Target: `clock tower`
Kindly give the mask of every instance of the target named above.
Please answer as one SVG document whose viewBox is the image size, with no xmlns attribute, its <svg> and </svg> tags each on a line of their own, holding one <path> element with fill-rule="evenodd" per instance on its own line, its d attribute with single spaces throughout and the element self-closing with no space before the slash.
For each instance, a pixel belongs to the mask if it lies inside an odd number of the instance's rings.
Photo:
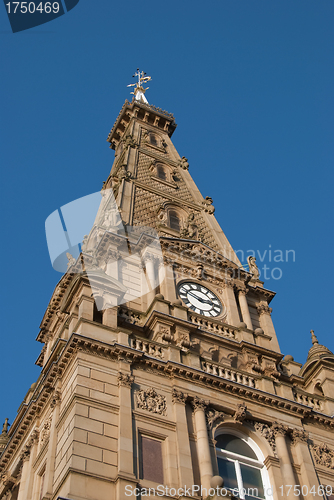
<svg viewBox="0 0 334 500">
<path fill-rule="evenodd" d="M 228 498 L 277 500 L 281 498 L 317 499 L 334 498 L 334 437 L 334 355 L 312 335 L 312 346 L 304 366 L 281 353 L 271 317 L 271 302 L 275 295 L 260 279 L 254 258 L 249 258 L 249 268 L 243 267 L 215 217 L 213 201 L 209 196 L 203 197 L 192 179 L 188 160 L 176 151 L 171 139 L 176 127 L 174 115 L 147 103 L 144 85 L 150 78 L 139 72 L 132 102 L 126 100 L 107 138 L 115 154 L 114 163 L 99 195 L 100 203 L 90 231 L 83 239 L 77 260 L 69 255 L 68 268 L 56 287 L 42 321 L 38 340 L 44 345 L 36 364 L 41 365 L 41 375 L 29 390 L 10 429 L 4 428 L 0 462 L 0 499 L 13 500 L 123 500 L 127 498 Z"/>
</svg>

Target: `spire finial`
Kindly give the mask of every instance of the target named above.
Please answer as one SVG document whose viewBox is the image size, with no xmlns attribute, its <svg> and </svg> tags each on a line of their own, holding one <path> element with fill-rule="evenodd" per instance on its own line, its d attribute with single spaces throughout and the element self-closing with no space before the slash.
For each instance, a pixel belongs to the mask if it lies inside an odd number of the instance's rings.
<svg viewBox="0 0 334 500">
<path fill-rule="evenodd" d="M 313 345 L 318 344 L 318 342 L 317 338 L 314 333 L 314 330 L 311 330 L 310 333 L 311 333 L 312 343 Z"/>
<path fill-rule="evenodd" d="M 11 425 L 8 422 L 8 420 L 10 419 L 6 418 L 4 423 L 3 426 L 2 431 L 2 435 L 7 434 L 9 425 Z"/>
<path fill-rule="evenodd" d="M 130 84 L 126 86 L 129 87 L 135 87 L 134 92 L 130 92 L 135 96 L 135 100 L 143 102 L 147 104 L 148 104 L 148 102 L 144 94 L 149 87 L 148 87 L 144 89 L 142 85 L 142 84 L 147 82 L 151 80 L 151 76 L 146 76 L 146 72 L 140 71 L 138 67 L 137 70 L 133 77 L 138 77 L 138 82 L 134 84 Z"/>
</svg>

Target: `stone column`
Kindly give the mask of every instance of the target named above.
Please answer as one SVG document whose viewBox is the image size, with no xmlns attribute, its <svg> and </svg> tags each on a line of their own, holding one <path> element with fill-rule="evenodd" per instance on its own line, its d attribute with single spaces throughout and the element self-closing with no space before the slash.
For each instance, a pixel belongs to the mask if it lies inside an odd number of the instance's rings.
<svg viewBox="0 0 334 500">
<path fill-rule="evenodd" d="M 117 498 L 123 498 L 125 493 L 125 488 L 129 483 L 134 489 L 136 485 L 136 478 L 134 472 L 134 455 L 132 411 L 131 388 L 135 378 L 131 375 L 130 364 L 125 361 L 121 360 L 119 364 L 119 370 L 117 379 L 119 388 L 119 410 L 118 433 L 118 472 L 116 486 L 117 494 Z"/>
<path fill-rule="evenodd" d="M 224 294 L 225 302 L 227 309 L 227 323 L 233 326 L 237 326 L 240 322 L 239 312 L 238 312 L 234 290 L 234 285 L 233 280 L 225 280 L 224 290 Z"/>
<path fill-rule="evenodd" d="M 144 256 L 145 261 L 146 273 L 146 278 L 149 291 L 148 296 L 148 306 L 150 305 L 155 295 L 154 291 L 156 287 L 157 283 L 155 282 L 157 282 L 155 274 L 155 267 L 154 265 L 155 259 L 153 255 L 148 254 Z"/>
<path fill-rule="evenodd" d="M 30 450 L 31 447 L 28 443 L 24 448 L 20 458 L 21 458 L 22 462 L 23 462 L 21 476 L 19 491 L 18 495 L 17 500 L 25 500 L 27 497 L 27 481 L 29 473 Z"/>
<path fill-rule="evenodd" d="M 55 462 L 57 442 L 57 434 L 56 425 L 59 417 L 60 403 L 60 394 L 57 390 L 52 396 L 51 405 L 51 409 L 53 410 L 51 424 L 50 428 L 48 448 L 47 452 L 46 461 L 46 467 L 44 483 L 44 488 L 43 496 L 50 497 L 51 499 L 53 492 L 53 482 L 54 478 Z"/>
<path fill-rule="evenodd" d="M 298 462 L 300 466 L 301 476 L 302 480 L 301 481 L 302 485 L 306 485 L 308 493 L 303 497 L 307 500 L 323 499 L 323 496 L 317 494 L 318 490 L 318 486 L 320 485 L 317 475 L 314 468 L 312 459 L 308 445 L 308 440 L 309 434 L 302 429 L 294 429 L 292 435 L 292 442 L 296 452 Z M 310 493 L 311 489 L 315 486 L 315 494 Z"/>
<path fill-rule="evenodd" d="M 29 446 L 31 446 L 30 452 L 30 456 L 28 464 L 28 476 L 26 481 L 25 492 L 24 496 L 21 498 L 24 500 L 31 500 L 32 496 L 33 489 L 33 485 L 35 476 L 33 469 L 33 465 L 35 461 L 37 454 L 37 447 L 38 443 L 39 431 L 34 430 L 31 435 L 29 441 Z"/>
<path fill-rule="evenodd" d="M 271 348 L 276 351 L 281 352 L 278 342 L 276 334 L 271 317 L 272 309 L 268 305 L 266 301 L 262 301 L 261 303 L 257 305 L 257 309 L 259 316 L 260 323 L 261 327 L 265 334 L 271 337 Z"/>
<path fill-rule="evenodd" d="M 209 494 L 210 482 L 213 475 L 213 472 L 208 434 L 205 411 L 206 404 L 205 401 L 195 397 L 193 402 L 197 442 L 197 451 L 200 473 L 202 487 L 207 489 L 207 494 Z"/>
<path fill-rule="evenodd" d="M 185 485 L 189 487 L 193 485 L 194 481 L 191 456 L 188 427 L 187 423 L 185 403 L 186 403 L 186 395 L 180 391 L 174 388 L 172 392 L 172 401 L 174 405 L 174 411 L 176 426 L 176 435 L 178 451 L 179 485 L 180 486 L 184 487 Z"/>
<path fill-rule="evenodd" d="M 119 277 L 118 260 L 120 256 L 119 252 L 109 249 L 107 253 L 107 257 L 106 264 L 107 262 L 106 269 L 106 274 L 111 277 L 117 280 L 119 279 Z"/>
<path fill-rule="evenodd" d="M 166 284 L 166 276 L 165 265 L 162 259 L 159 262 L 159 268 L 158 273 L 160 289 L 160 292 L 165 298 L 167 289 Z"/>
<path fill-rule="evenodd" d="M 244 289 L 239 289 L 239 303 L 242 315 L 242 319 L 244 323 L 246 323 L 248 329 L 253 330 L 253 328 L 247 300 L 246 295 L 248 291 L 245 287 Z"/>
<path fill-rule="evenodd" d="M 121 370 L 118 374 L 119 398 L 119 425 L 118 448 L 118 474 L 127 475 L 133 478 L 134 476 L 133 463 L 133 444 L 132 421 L 131 387 L 135 378 L 130 373 L 130 366 L 123 362 L 121 364 Z"/>
<path fill-rule="evenodd" d="M 282 475 L 284 481 L 283 488 L 284 493 L 288 492 L 286 491 L 286 485 L 292 485 L 292 490 L 296 484 L 295 478 L 292 466 L 290 459 L 287 445 L 286 440 L 286 435 L 289 427 L 275 421 L 272 426 L 272 431 L 275 437 L 276 446 L 278 458 L 279 458 Z M 294 498 L 298 499 L 301 496 L 296 496 L 293 494 Z"/>
</svg>

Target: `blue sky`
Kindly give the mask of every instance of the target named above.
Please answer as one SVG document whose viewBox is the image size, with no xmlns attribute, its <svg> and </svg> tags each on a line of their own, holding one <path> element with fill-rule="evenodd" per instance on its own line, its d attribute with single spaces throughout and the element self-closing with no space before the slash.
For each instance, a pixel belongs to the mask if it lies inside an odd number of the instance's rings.
<svg viewBox="0 0 334 500">
<path fill-rule="evenodd" d="M 0 12 L 0 38 L 2 59 L 1 98 L 1 154 L 2 158 L 1 211 L 2 312 L 1 363 L 2 396 L 0 404 L 0 422 L 7 416 L 13 421 L 17 410 L 30 385 L 37 379 L 40 371 L 34 364 L 42 346 L 35 341 L 41 320 L 54 288 L 61 275 L 52 269 L 46 244 L 44 223 L 49 214 L 66 203 L 99 190 L 110 171 L 114 155 L 105 140 L 125 99 L 131 97 L 126 86 L 138 66 L 152 76 L 147 95 L 150 103 L 174 113 L 178 126 L 172 139 L 180 154 L 188 157 L 191 174 L 204 196 L 213 197 L 217 219 L 235 250 L 267 252 L 264 261 L 256 260 L 260 267 L 266 264 L 269 269 L 266 287 L 278 292 L 272 303 L 274 322 L 282 351 L 303 363 L 311 346 L 310 329 L 314 329 L 319 341 L 334 351 L 332 315 L 333 251 L 333 44 L 334 3 L 330 0 L 229 0 L 152 2 L 81 1 L 71 12 L 45 25 L 12 35 L 4 6 Z M 278 263 L 269 260 L 269 249 L 295 252 L 295 259 Z M 282 279 L 272 279 L 273 267 L 281 267 Z"/>
</svg>

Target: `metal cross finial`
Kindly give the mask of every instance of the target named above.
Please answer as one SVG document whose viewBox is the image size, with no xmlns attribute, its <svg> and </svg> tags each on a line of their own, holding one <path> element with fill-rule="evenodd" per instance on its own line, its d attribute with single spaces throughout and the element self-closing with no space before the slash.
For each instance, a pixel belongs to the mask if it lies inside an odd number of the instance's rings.
<svg viewBox="0 0 334 500">
<path fill-rule="evenodd" d="M 138 82 L 134 84 L 130 84 L 126 86 L 129 87 L 135 87 L 133 92 L 131 92 L 135 97 L 136 100 L 143 102 L 147 104 L 148 104 L 148 102 L 144 94 L 149 87 L 145 88 L 143 88 L 142 84 L 147 82 L 151 80 L 151 76 L 146 76 L 146 72 L 140 71 L 138 67 L 137 70 L 133 77 L 138 77 Z"/>
</svg>

